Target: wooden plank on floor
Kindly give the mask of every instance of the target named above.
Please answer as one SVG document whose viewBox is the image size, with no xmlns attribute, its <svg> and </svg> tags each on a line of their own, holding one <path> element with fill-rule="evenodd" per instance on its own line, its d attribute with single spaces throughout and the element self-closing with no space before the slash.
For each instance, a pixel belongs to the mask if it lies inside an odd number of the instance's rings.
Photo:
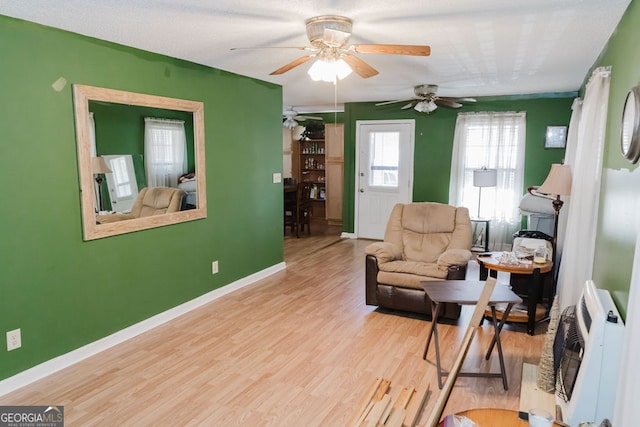
<svg viewBox="0 0 640 427">
<path fill-rule="evenodd" d="M 528 420 L 528 411 L 532 408 L 540 408 L 545 410 L 552 414 L 556 415 L 555 395 L 544 391 L 537 387 L 537 366 L 533 364 L 523 363 L 522 372 L 522 379 L 520 391 L 520 396 L 519 417 L 524 420 Z"/>
<path fill-rule="evenodd" d="M 406 414 L 402 426 L 405 427 L 414 427 L 421 412 L 427 400 L 429 392 L 430 385 L 424 378 L 416 391 L 411 398 L 407 407 Z"/>
<path fill-rule="evenodd" d="M 406 412 L 406 408 L 413 395 L 415 390 L 411 387 L 404 387 L 400 394 L 394 403 L 393 407 L 390 414 L 385 423 L 385 427 L 402 427 L 402 423 L 405 417 Z"/>
<path fill-rule="evenodd" d="M 360 426 L 373 408 L 376 402 L 380 400 L 387 392 L 390 385 L 390 381 L 380 377 L 378 377 L 365 396 L 358 410 L 355 414 L 355 419 L 348 425 L 355 426 Z"/>
<path fill-rule="evenodd" d="M 384 414 L 386 413 L 387 409 L 391 402 L 391 397 L 389 394 L 385 394 L 380 400 L 375 403 L 372 409 L 367 416 L 363 425 L 367 427 L 375 427 L 379 424 L 384 424 Z"/>
</svg>

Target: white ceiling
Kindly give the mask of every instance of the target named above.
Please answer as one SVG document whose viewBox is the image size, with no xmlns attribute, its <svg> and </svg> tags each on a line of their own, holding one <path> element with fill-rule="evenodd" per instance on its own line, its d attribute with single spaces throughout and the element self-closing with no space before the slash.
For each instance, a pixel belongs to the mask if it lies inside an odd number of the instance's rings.
<svg viewBox="0 0 640 427">
<path fill-rule="evenodd" d="M 335 103 L 380 101 L 412 97 L 414 85 L 428 83 L 441 85 L 438 94 L 444 96 L 482 96 L 577 91 L 631 0 L 417 0 L 409 1 L 367 0 L 86 0 L 4 0 L 0 2 L 0 14 L 23 19 L 233 72 L 282 85 L 284 106 L 293 106 L 300 112 L 333 110 Z M 312 82 L 306 73 L 312 61 L 279 76 L 269 76 L 270 72 L 306 53 L 295 49 L 254 49 L 230 51 L 234 47 L 287 46 L 308 46 L 304 22 L 310 17 L 328 14 L 344 15 L 354 20 L 350 43 L 425 44 L 431 46 L 431 56 L 423 57 L 372 54 L 359 56 L 381 73 L 366 80 L 354 74 L 339 82 L 336 91 L 331 83 Z"/>
</svg>

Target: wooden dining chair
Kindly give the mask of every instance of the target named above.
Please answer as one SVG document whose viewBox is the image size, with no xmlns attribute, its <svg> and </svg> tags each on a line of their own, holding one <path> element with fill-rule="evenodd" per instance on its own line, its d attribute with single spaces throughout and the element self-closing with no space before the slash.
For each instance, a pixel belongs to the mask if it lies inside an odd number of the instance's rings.
<svg viewBox="0 0 640 427">
<path fill-rule="evenodd" d="M 283 196 L 284 204 L 284 230 L 285 234 L 288 226 L 290 228 L 292 234 L 296 230 L 296 236 L 299 237 L 298 222 L 298 197 L 300 185 L 294 182 L 285 183 Z"/>
<path fill-rule="evenodd" d="M 299 227 L 300 231 L 304 232 L 306 226 L 307 230 L 307 234 L 310 235 L 310 221 L 312 214 L 312 203 L 310 197 L 311 184 L 304 184 L 298 186 L 297 201 L 297 220 Z"/>
</svg>

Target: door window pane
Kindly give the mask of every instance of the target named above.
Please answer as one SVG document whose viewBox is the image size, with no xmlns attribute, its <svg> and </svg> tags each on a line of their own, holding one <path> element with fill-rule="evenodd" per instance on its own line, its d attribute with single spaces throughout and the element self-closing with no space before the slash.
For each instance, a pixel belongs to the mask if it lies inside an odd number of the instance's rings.
<svg viewBox="0 0 640 427">
<path fill-rule="evenodd" d="M 372 132 L 369 139 L 370 147 L 369 151 L 370 155 L 369 164 L 369 185 L 390 188 L 397 188 L 398 184 L 398 177 L 400 140 L 400 136 L 398 132 Z"/>
</svg>

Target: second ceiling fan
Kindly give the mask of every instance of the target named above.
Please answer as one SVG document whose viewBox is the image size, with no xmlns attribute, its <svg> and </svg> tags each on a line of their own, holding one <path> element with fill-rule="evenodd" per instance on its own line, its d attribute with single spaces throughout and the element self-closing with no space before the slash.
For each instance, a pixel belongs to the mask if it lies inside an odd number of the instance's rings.
<svg viewBox="0 0 640 427">
<path fill-rule="evenodd" d="M 346 17 L 334 15 L 326 15 L 312 18 L 306 21 L 306 32 L 311 46 L 303 47 L 296 47 L 295 49 L 310 51 L 311 53 L 301 57 L 273 71 L 270 75 L 277 75 L 285 73 L 298 66 L 314 58 L 318 59 L 325 63 L 343 61 L 356 73 L 363 78 L 370 78 L 380 73 L 356 55 L 358 54 L 387 54 L 421 56 L 430 56 L 430 47 L 419 45 L 375 44 L 347 44 L 352 32 L 352 20 Z"/>
<path fill-rule="evenodd" d="M 437 95 L 438 85 L 430 84 L 424 84 L 420 85 L 414 86 L 414 92 L 415 96 L 411 98 L 381 102 L 374 105 L 378 106 L 387 105 L 395 103 L 405 102 L 410 101 L 400 109 L 406 109 L 413 108 L 419 112 L 431 113 L 439 106 L 451 108 L 460 108 L 463 106 L 462 102 L 474 103 L 477 99 L 466 97 L 442 97 Z"/>
</svg>

